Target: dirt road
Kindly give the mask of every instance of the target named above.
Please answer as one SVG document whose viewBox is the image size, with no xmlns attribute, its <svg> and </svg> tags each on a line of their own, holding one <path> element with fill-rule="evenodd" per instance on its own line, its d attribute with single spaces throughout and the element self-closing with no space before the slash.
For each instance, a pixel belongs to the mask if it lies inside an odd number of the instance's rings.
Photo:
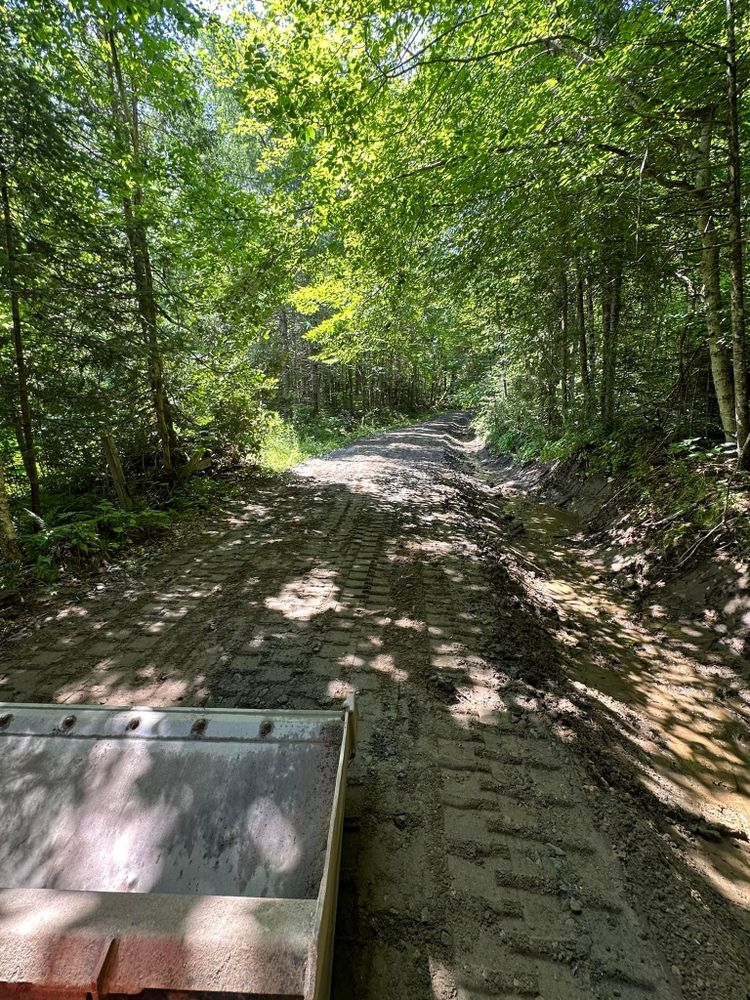
<svg viewBox="0 0 750 1000">
<path fill-rule="evenodd" d="M 625 801 L 602 790 L 578 746 L 575 731 L 544 716 L 528 672 L 552 676 L 559 670 L 541 618 L 491 549 L 489 536 L 502 537 L 504 512 L 472 474 L 465 417 L 449 416 L 382 435 L 303 465 L 282 480 L 261 484 L 247 502 L 231 504 L 209 528 L 154 561 L 139 580 L 117 580 L 51 611 L 39 628 L 20 632 L 1 650 L 0 698 L 21 701 L 318 707 L 357 691 L 361 721 L 348 798 L 335 963 L 335 1000 L 485 1000 L 707 997 L 746 1000 L 747 972 L 732 924 L 716 944 L 708 940 L 714 896 L 701 897 L 704 923 L 690 917 L 691 883 L 665 862 L 682 883 L 673 922 L 656 926 L 633 890 L 632 857 L 624 859 L 619 832 L 606 818 Z M 657 846 L 661 835 L 631 819 L 628 829 Z M 693 952 L 706 967 L 696 974 Z"/>
</svg>

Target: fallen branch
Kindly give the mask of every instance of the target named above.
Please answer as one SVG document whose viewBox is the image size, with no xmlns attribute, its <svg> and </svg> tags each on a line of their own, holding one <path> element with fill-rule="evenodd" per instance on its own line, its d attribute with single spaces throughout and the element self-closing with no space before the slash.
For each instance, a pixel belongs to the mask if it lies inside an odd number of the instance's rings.
<svg viewBox="0 0 750 1000">
<path fill-rule="evenodd" d="M 728 478 L 722 516 L 719 522 L 695 543 L 675 566 L 675 570 L 681 568 L 704 543 L 726 525 L 727 521 L 727 513 L 731 486 L 733 479 L 733 475 Z"/>
</svg>

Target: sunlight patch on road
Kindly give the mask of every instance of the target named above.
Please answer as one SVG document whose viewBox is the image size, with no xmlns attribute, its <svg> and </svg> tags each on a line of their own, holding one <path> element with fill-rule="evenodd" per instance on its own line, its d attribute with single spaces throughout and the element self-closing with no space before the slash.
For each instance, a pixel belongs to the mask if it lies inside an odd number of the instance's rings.
<svg viewBox="0 0 750 1000">
<path fill-rule="evenodd" d="M 285 584 L 277 595 L 265 598 L 264 603 L 265 607 L 280 614 L 289 619 L 299 621 L 308 621 L 320 613 L 324 605 L 332 602 L 338 590 L 334 583 L 337 575 L 333 569 L 318 568 Z"/>
<path fill-rule="evenodd" d="M 355 692 L 354 686 L 349 682 L 342 680 L 334 680 L 327 683 L 326 692 L 329 698 L 337 700 L 343 700 Z"/>
<path fill-rule="evenodd" d="M 388 676 L 397 683 L 404 683 L 409 679 L 409 674 L 404 670 L 396 666 L 395 660 L 391 654 L 385 653 L 380 653 L 371 659 L 369 664 L 371 668 L 379 672 Z"/>
<path fill-rule="evenodd" d="M 464 992 L 459 993 L 459 985 L 454 975 L 442 961 L 431 956 L 429 960 L 429 970 L 432 993 L 434 1000 L 445 1000 L 450 997 L 457 998 L 467 996 Z"/>
</svg>

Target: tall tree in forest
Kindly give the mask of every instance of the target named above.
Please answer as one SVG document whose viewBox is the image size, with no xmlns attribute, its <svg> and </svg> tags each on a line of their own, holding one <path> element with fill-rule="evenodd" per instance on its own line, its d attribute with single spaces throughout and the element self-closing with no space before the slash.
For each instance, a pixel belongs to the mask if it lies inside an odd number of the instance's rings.
<svg viewBox="0 0 750 1000">
<path fill-rule="evenodd" d="M 2 202 L 4 248 L 5 252 L 5 270 L 11 310 L 13 345 L 15 359 L 17 392 L 19 412 L 19 442 L 29 483 L 32 512 L 41 515 L 41 503 L 37 460 L 28 384 L 28 376 L 21 311 L 21 290 L 19 282 L 17 248 L 14 218 L 11 203 L 9 172 L 10 166 L 3 151 L 0 149 L 0 198 Z"/>
<path fill-rule="evenodd" d="M 750 411 L 748 401 L 748 387 L 744 274 L 744 255 L 742 209 L 741 154 L 739 108 L 739 87 L 737 61 L 736 20 L 734 0 L 726 0 L 727 24 L 726 63 L 727 95 L 727 133 L 729 186 L 728 197 L 728 217 L 731 293 L 731 316 L 736 434 L 739 468 L 750 468 Z"/>
<path fill-rule="evenodd" d="M 111 86 L 111 103 L 114 132 L 118 139 L 116 149 L 121 161 L 128 165 L 127 178 L 123 183 L 122 206 L 126 232 L 131 254 L 133 279 L 135 285 L 139 318 L 147 352 L 152 396 L 165 473 L 169 476 L 174 475 L 176 439 L 171 409 L 164 381 L 164 367 L 159 339 L 158 310 L 147 230 L 142 179 L 146 166 L 142 148 L 139 117 L 139 97 L 133 81 L 127 85 L 120 58 L 116 27 L 111 25 L 103 30 L 110 58 L 108 69 Z"/>
<path fill-rule="evenodd" d="M 15 370 L 15 397 L 13 418 L 29 486 L 31 510 L 37 515 L 42 514 L 36 442 L 29 383 L 28 351 L 24 327 L 23 305 L 33 278 L 24 266 L 24 236 L 19 230 L 14 200 L 16 193 L 34 203 L 44 202 L 44 177 L 55 169 L 54 163 L 62 147 L 59 117 L 48 93 L 29 67 L 13 50 L 6 48 L 0 55 L 0 77 L 4 96 L 0 106 L 0 201 L 2 205 L 2 268 L 10 309 L 12 348 Z"/>
<path fill-rule="evenodd" d="M 22 556 L 11 515 L 2 463 L 0 463 L 0 558 L 12 562 L 20 561 Z"/>
</svg>

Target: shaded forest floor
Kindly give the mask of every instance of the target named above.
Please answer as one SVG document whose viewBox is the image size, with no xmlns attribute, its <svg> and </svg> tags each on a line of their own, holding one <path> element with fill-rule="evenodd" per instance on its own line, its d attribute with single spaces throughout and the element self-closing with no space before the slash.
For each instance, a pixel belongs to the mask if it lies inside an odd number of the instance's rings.
<svg viewBox="0 0 750 1000">
<path fill-rule="evenodd" d="M 19 622 L 1 646 L 0 695 L 4 700 L 309 708 L 328 705 L 355 690 L 362 720 L 348 795 L 335 966 L 335 1000 L 489 1000 L 677 997 L 747 1000 L 750 977 L 750 738 L 747 681 L 726 649 L 705 650 L 687 626 L 667 617 L 648 617 L 609 583 L 599 567 L 600 554 L 570 515 L 527 494 L 506 470 L 482 462 L 464 415 L 447 415 L 307 461 L 283 477 L 265 480 L 139 570 L 59 598 Z"/>
</svg>

